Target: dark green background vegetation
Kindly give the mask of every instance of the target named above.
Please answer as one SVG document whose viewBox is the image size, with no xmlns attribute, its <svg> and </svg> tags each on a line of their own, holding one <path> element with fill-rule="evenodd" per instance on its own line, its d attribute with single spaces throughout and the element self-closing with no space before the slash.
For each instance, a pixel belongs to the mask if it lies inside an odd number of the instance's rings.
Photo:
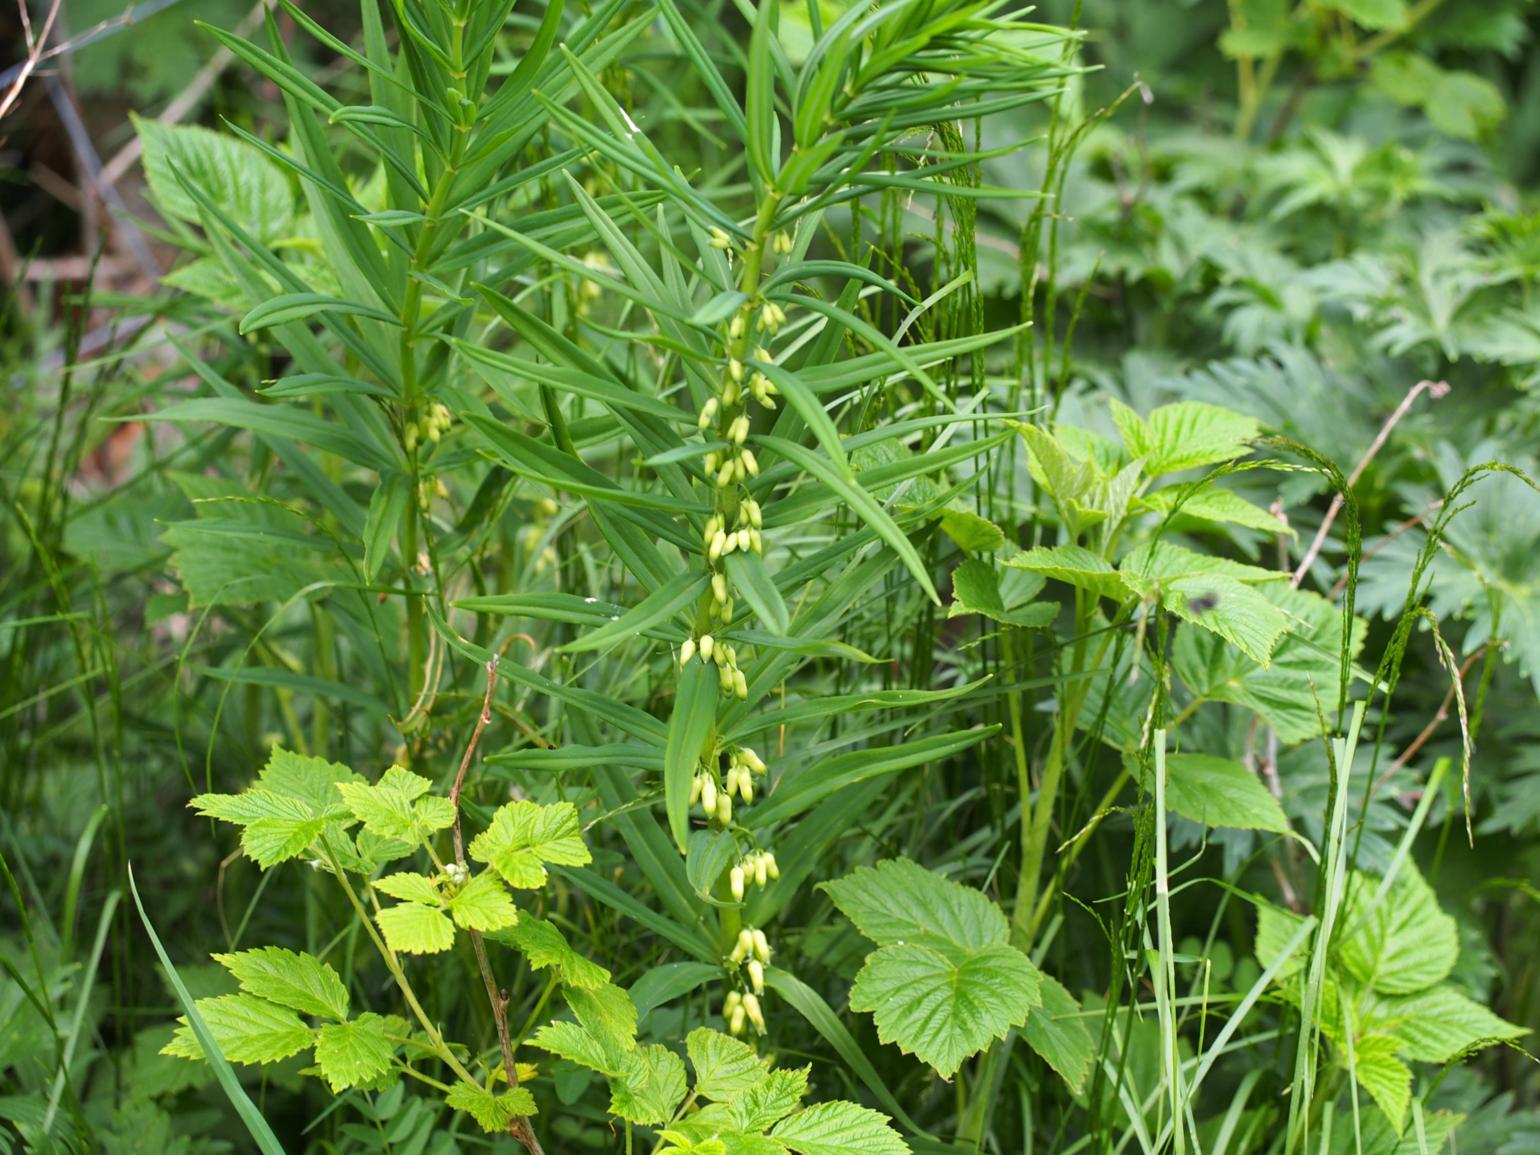
<svg viewBox="0 0 1540 1155">
<path fill-rule="evenodd" d="M 840 791 L 773 831 L 786 879 L 756 900 L 782 968 L 830 1010 L 826 1023 L 772 991 L 762 1049 L 786 1068 L 811 1063 L 812 1099 L 851 1099 L 892 1114 L 914 1151 L 1285 1153 L 1303 1046 L 1320 1071 L 1308 1101 L 1312 1153 L 1522 1155 L 1540 1151 L 1540 1082 L 1532 1034 L 1463 1060 L 1402 1048 L 1411 1082 L 1354 1077 L 1340 1025 L 1268 982 L 1268 918 L 1331 909 L 1329 859 L 1372 881 L 1405 857 L 1432 887 L 1408 940 L 1456 936 L 1459 957 L 1433 979 L 1526 1031 L 1540 1030 L 1540 501 L 1540 47 L 1540 15 L 1527 0 L 1054 0 L 1029 17 L 1077 35 L 1032 41 L 1038 71 L 998 81 L 1015 104 L 977 121 L 961 102 L 871 163 L 887 179 L 958 154 L 968 162 L 929 178 L 869 182 L 804 235 L 808 258 L 853 263 L 886 287 L 859 300 L 831 266 L 807 292 L 858 317 L 804 357 L 872 358 L 874 385 L 827 402 L 856 480 L 894 514 L 915 561 L 906 567 L 843 495 L 766 451 L 766 568 L 790 583 L 742 612 L 786 670 L 752 710 L 904 690 L 956 692 L 786 718 L 754 737 L 772 772 L 852 771 Z M 720 261 L 687 201 L 548 112 L 524 120 L 499 177 L 575 149 L 534 182 L 444 217 L 458 247 L 425 245 L 423 331 L 406 397 L 260 394 L 305 367 L 288 332 L 302 328 L 364 378 L 376 333 L 359 317 L 356 349 L 303 310 L 272 330 L 252 322 L 253 282 L 232 277 L 199 205 L 178 214 L 171 171 L 112 159 L 192 87 L 178 120 L 293 151 L 294 103 L 247 57 L 206 69 L 220 43 L 191 20 L 234 29 L 252 9 L 218 0 L 115 30 L 30 85 L 0 127 L 7 282 L 0 345 L 0 1151 L 210 1152 L 256 1148 L 205 1066 L 159 1055 L 182 1011 L 133 905 L 128 879 L 194 997 L 233 988 L 209 954 L 272 943 L 325 956 L 364 1008 L 397 1011 L 394 989 L 328 877 L 293 861 L 263 872 L 188 799 L 249 784 L 276 745 L 342 762 L 372 780 L 398 759 L 446 790 L 482 703 L 484 654 L 503 646 L 508 664 L 471 783 L 476 823 L 512 796 L 576 803 L 603 893 L 560 875 L 529 903 L 625 988 L 689 957 L 660 927 L 689 907 L 709 942 L 727 925 L 677 860 L 658 765 L 544 753 L 616 744 L 610 716 L 543 691 L 540 677 L 663 720 L 674 715 L 682 618 L 606 651 L 562 649 L 609 619 L 582 599 L 633 608 L 648 591 L 581 493 L 514 466 L 485 427 L 503 427 L 657 498 L 666 469 L 598 404 L 477 364 L 452 340 L 536 359 L 496 301 L 513 299 L 588 355 L 694 414 L 704 394 L 665 312 L 590 274 L 644 288 L 578 204 L 596 202 L 663 279 Z M 818 884 L 897 856 L 985 892 L 1013 922 L 1012 940 L 1070 996 L 1065 1065 L 1013 1032 L 945 1081 L 850 1008 L 851 985 L 871 947 Z M 1084 578 L 1011 560 L 1096 530 L 1135 446 L 1112 403 L 1145 415 L 1176 402 L 1207 402 L 1251 419 L 1235 450 L 1197 459 L 1249 512 L 1138 506 L 1102 554 L 1118 564 L 1159 537 L 1205 557 L 1291 574 L 1330 519 L 1289 616 L 1293 650 L 1269 672 L 1202 629 L 1209 593 L 1168 583 L 1087 596 Z M 712 205 L 751 225 L 762 182 L 679 31 L 641 1 L 566 11 L 564 40 L 596 9 L 643 30 L 555 101 L 602 137 L 615 101 Z M 297 1060 L 239 1070 L 247 1092 L 290 1152 L 515 1151 L 415 1084 L 334 1095 Z M 656 1129 L 616 1127 L 601 1077 L 524 1049 L 546 1151 L 653 1150 Z M 434 402 L 455 424 L 403 474 L 210 410 L 148 419 L 211 397 L 260 403 L 351 436 L 376 421 L 388 446 Z M 1176 750 L 1245 765 L 1279 808 L 1241 830 L 1153 796 L 1154 718 Z M 262 237 L 283 267 L 331 299 L 355 292 L 333 255 L 341 232 L 313 183 L 268 159 L 288 219 Z M 465 943 L 410 965 L 437 1022 L 475 1049 L 496 1046 L 474 957 Z M 386 231 L 409 183 L 334 118 L 313 118 L 351 191 Z M 753 4 L 678 3 L 734 100 L 747 98 Z M 378 105 L 366 70 L 280 12 L 272 27 L 299 73 L 347 105 Z M 724 1024 L 716 974 L 651 1007 L 640 1037 L 677 1048 L 692 1027 Z M 489 49 L 488 93 L 510 83 L 546 9 L 519 5 Z M 1229 1021 L 1239 1028 L 1171 1135 L 1169 1065 L 1193 1067 Z M 1095 481 L 1073 497 L 1010 419 L 1049 430 Z M 929 392 L 888 352 L 1000 330 L 1008 335 L 932 361 Z M 508 951 L 509 1018 L 564 1012 Z M 358 8 L 332 0 L 303 11 L 346 47 L 366 42 Z M 798 68 L 813 36 L 804 6 L 781 7 L 780 41 Z M 884 569 L 845 572 L 839 548 L 866 532 Z M 1355 759 L 1338 766 L 1350 721 L 1337 695 L 1368 704 Z M 69 4 L 71 33 L 118 14 L 115 1 Z M 1332 982 L 1368 982 L 1334 944 Z M 414 134 L 391 124 L 379 135 L 412 156 Z M 1354 483 L 1339 513 L 1329 463 Z M 496 224 L 539 237 L 541 253 L 497 233 Z M 689 287 L 711 326 L 713 293 Z"/>
</svg>

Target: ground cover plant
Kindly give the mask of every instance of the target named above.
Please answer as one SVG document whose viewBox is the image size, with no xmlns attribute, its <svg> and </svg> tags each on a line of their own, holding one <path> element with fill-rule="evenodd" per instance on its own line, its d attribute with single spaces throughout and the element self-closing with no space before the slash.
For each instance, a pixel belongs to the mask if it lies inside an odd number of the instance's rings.
<svg viewBox="0 0 1540 1155">
<path fill-rule="evenodd" d="M 921 1153 L 978 1151 L 1414 1155 L 1540 1150 L 1532 1032 L 1540 1021 L 1537 541 L 1534 102 L 1529 5 L 1337 0 L 1051 4 L 894 0 L 867 5 L 636 0 L 400 0 L 308 5 L 155 12 L 154 38 L 114 20 L 73 42 L 31 9 L 2 126 L 42 118 L 41 83 L 79 156 L 80 267 L 53 251 L 59 232 L 10 236 L 1 589 L 0 1151 Z M 88 89 L 148 102 L 106 127 L 81 121 L 67 69 Z M 17 138 L 16 188 L 56 189 L 32 156 L 39 129 Z"/>
</svg>

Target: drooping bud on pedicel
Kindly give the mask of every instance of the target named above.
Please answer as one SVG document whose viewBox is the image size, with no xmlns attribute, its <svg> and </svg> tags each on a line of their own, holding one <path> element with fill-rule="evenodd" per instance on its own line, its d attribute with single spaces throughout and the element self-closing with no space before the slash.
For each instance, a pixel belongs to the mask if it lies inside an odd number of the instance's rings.
<svg viewBox="0 0 1540 1155">
<path fill-rule="evenodd" d="M 753 941 L 752 950 L 753 956 L 763 963 L 768 964 L 771 958 L 771 952 L 767 937 L 761 929 L 755 927 L 751 933 Z"/>
<path fill-rule="evenodd" d="M 732 813 L 733 809 L 731 797 L 727 792 L 723 791 L 717 797 L 716 817 L 719 823 L 724 826 L 730 825 L 732 821 Z"/>
<path fill-rule="evenodd" d="M 709 773 L 702 776 L 704 780 L 702 784 L 701 801 L 703 811 L 709 818 L 716 813 L 718 794 L 714 777 Z"/>
<path fill-rule="evenodd" d="M 765 1030 L 765 1022 L 758 998 L 755 994 L 750 993 L 743 996 L 742 1008 L 745 1012 L 749 1022 L 753 1025 L 757 1032 L 763 1034 Z"/>
<path fill-rule="evenodd" d="M 745 894 L 745 877 L 743 869 L 735 865 L 730 872 L 730 891 L 735 902 L 742 902 Z"/>
<path fill-rule="evenodd" d="M 698 420 L 698 428 L 703 431 L 708 428 L 715 419 L 719 408 L 718 398 L 712 397 L 707 400 L 701 410 Z"/>
<path fill-rule="evenodd" d="M 703 791 L 704 775 L 697 773 L 692 779 L 691 791 L 689 805 L 693 806 L 700 801 Z"/>
<path fill-rule="evenodd" d="M 703 659 L 707 661 L 711 661 L 716 645 L 715 640 L 711 634 L 705 634 L 700 637 L 698 644 L 699 650 Z"/>
<path fill-rule="evenodd" d="M 751 959 L 747 965 L 747 971 L 752 989 L 755 995 L 763 994 L 764 988 L 764 971 L 763 964 L 756 959 Z"/>
<path fill-rule="evenodd" d="M 695 655 L 696 651 L 696 643 L 694 638 L 687 638 L 681 646 L 680 650 L 679 659 L 681 667 L 686 666 Z"/>
</svg>

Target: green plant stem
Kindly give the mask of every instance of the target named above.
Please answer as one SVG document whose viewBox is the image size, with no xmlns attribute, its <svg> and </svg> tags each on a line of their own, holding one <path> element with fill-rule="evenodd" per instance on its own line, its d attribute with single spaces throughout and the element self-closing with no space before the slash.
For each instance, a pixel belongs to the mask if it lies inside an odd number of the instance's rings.
<svg viewBox="0 0 1540 1155">
<path fill-rule="evenodd" d="M 431 1043 L 435 1054 L 464 1081 L 479 1088 L 481 1084 L 456 1058 L 436 1026 L 421 1005 L 395 954 L 379 935 L 369 915 L 350 883 L 327 839 L 323 834 L 320 843 L 328 865 L 339 882 L 348 900 L 382 958 L 411 1011 Z"/>
<path fill-rule="evenodd" d="M 1088 691 L 1083 674 L 1086 670 L 1086 642 L 1094 604 L 1084 591 L 1076 591 L 1075 641 L 1049 749 L 1044 765 L 1036 800 L 1029 807 L 1027 794 L 1022 797 L 1022 867 L 1013 914 L 1013 942 L 1022 950 L 1029 950 L 1038 925 L 1037 904 L 1043 866 L 1059 791 L 1062 784 L 1079 715 Z M 1097 661 L 1105 654 L 1107 643 L 1105 639 L 1098 649 Z"/>
</svg>

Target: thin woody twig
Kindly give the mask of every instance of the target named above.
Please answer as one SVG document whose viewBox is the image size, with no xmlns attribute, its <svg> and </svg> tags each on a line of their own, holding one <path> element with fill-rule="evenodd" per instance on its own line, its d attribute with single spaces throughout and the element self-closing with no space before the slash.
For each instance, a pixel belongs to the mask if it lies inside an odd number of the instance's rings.
<svg viewBox="0 0 1540 1155">
<path fill-rule="evenodd" d="M 465 856 L 461 822 L 460 799 L 467 774 L 484 729 L 492 721 L 492 703 L 496 687 L 500 655 L 495 654 L 486 664 L 486 686 L 482 705 L 456 774 L 449 796 L 454 809 L 452 832 L 455 861 L 462 871 L 469 871 Z M 479 931 L 470 928 L 469 934 L 492 1011 L 506 1078 L 510 1088 L 518 1088 L 519 1080 L 507 1020 L 508 994 L 499 987 L 493 974 L 483 937 Z M 545 1155 L 528 1119 L 520 1115 L 509 1123 L 508 1132 L 533 1155 Z"/>
<path fill-rule="evenodd" d="M 1450 389 L 1448 383 L 1423 380 L 1411 388 L 1396 409 L 1386 421 L 1348 479 L 1349 489 L 1355 485 L 1366 468 L 1385 444 L 1391 432 L 1406 414 L 1419 395 L 1426 391 L 1436 400 L 1446 396 Z M 1326 516 L 1291 579 L 1291 586 L 1298 588 L 1319 554 L 1330 530 L 1345 501 L 1344 495 L 1339 493 L 1334 496 Z"/>
<path fill-rule="evenodd" d="M 18 0 L 24 33 L 28 48 L 27 56 L 13 71 L 14 75 L 7 78 L 10 86 L 0 101 L 0 118 L 4 117 L 16 103 L 27 81 L 40 63 L 49 54 L 44 52 L 44 46 L 51 33 L 62 6 L 62 0 L 53 0 L 45 17 L 40 33 L 34 35 L 27 6 L 28 0 Z"/>
</svg>

